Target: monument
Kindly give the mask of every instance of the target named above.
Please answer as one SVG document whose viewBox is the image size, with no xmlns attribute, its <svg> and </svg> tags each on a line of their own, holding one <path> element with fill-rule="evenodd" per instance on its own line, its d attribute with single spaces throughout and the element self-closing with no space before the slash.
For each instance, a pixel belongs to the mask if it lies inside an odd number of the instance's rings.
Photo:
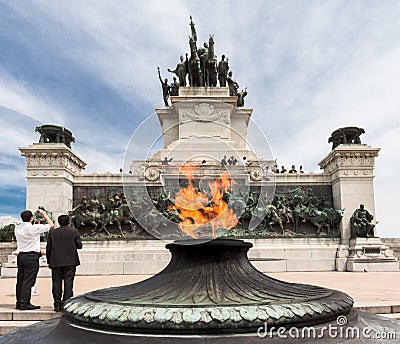
<svg viewBox="0 0 400 344">
<path fill-rule="evenodd" d="M 323 173 L 274 173 L 275 160 L 269 151 L 264 158 L 249 144 L 248 131 L 253 109 L 245 107 L 244 98 L 248 88 L 241 89 L 231 70 L 232 64 L 224 54 L 217 64 L 214 36 L 209 36 L 207 42 L 200 47 L 195 26 L 192 20 L 187 54 L 182 54 L 175 70 L 168 70 L 178 77 L 173 87 L 161 78 L 164 107 L 156 109 L 157 120 L 161 126 L 163 147 L 139 160 L 127 158 L 122 173 L 83 173 L 86 164 L 71 148 L 74 138 L 68 129 L 53 125 L 44 125 L 35 129 L 40 133 L 39 142 L 19 149 L 26 160 L 27 180 L 26 207 L 32 210 L 43 204 L 57 218 L 60 214 L 69 213 L 73 224 L 87 243 L 82 255 L 88 255 L 78 270 L 79 274 L 159 272 L 167 263 L 170 255 L 164 253 L 160 244 L 152 240 L 153 236 L 166 239 L 173 232 L 179 234 L 171 239 L 181 238 L 182 232 L 173 228 L 166 230 L 170 223 L 179 223 L 178 209 L 172 209 L 175 197 L 179 189 L 180 168 L 187 165 L 195 167 L 194 176 L 196 189 L 200 180 L 205 184 L 204 192 L 209 194 L 207 178 L 217 178 L 228 172 L 235 182 L 223 197 L 239 219 L 231 229 L 218 235 L 227 238 L 243 238 L 251 241 L 254 245 L 249 257 L 261 271 L 397 271 L 400 265 L 391 250 L 376 237 L 375 219 L 370 220 L 375 237 L 351 236 L 351 216 L 361 203 L 375 217 L 373 180 L 375 159 L 380 150 L 361 143 L 362 128 L 346 127 L 335 130 L 328 141 L 333 143 L 332 151 L 319 163 Z M 151 263 L 145 268 L 132 268 L 131 262 L 138 259 L 133 243 L 138 241 L 137 248 L 149 247 Z M 14 276 L 16 272 L 16 256 L 10 256 L 9 261 L 2 266 L 2 276 Z M 110 261 L 99 270 L 95 254 L 108 248 Z M 125 261 L 116 262 L 115 254 L 123 249 Z M 49 274 L 44 260 L 39 276 Z M 145 228 L 151 228 L 151 236 Z"/>
<path fill-rule="evenodd" d="M 252 243 L 230 238 L 245 228 L 256 233 L 288 233 L 287 223 L 294 233 L 307 230 L 303 224 L 308 221 L 309 231 L 318 236 L 325 232 L 336 231 L 347 241 L 351 237 L 348 224 L 341 222 L 343 208 L 355 202 L 347 192 L 350 182 L 347 177 L 353 169 L 345 164 L 340 152 L 344 150 L 346 159 L 354 155 L 354 147 L 340 142 L 320 165 L 328 171 L 323 178 L 331 177 L 333 202 L 339 207 L 332 209 L 329 197 L 323 197 L 326 184 L 285 185 L 273 198 L 268 195 L 275 187 L 274 173 L 270 172 L 275 161 L 260 159 L 246 144 L 247 126 L 252 110 L 242 109 L 244 94 L 239 95 L 237 83 L 233 83 L 231 73 L 227 77 L 228 88 L 224 86 L 224 76 L 218 78 L 221 86 L 217 88 L 217 65 L 214 53 L 214 37 L 210 36 L 209 43 L 198 49 L 195 26 L 191 18 L 190 57 L 186 59 L 189 87 L 179 87 L 178 96 L 171 95 L 167 82 L 161 80 L 165 107 L 157 110 L 164 136 L 164 147 L 144 161 L 130 161 L 131 172 L 123 176 L 123 193 L 116 192 L 109 200 L 110 209 L 103 212 L 101 202 L 84 184 L 80 171 L 85 165 L 64 143 L 43 142 L 20 150 L 27 158 L 28 173 L 37 186 L 45 180 L 35 179 L 37 175 L 46 176 L 51 172 L 58 186 L 67 186 L 63 195 L 70 211 L 73 199 L 81 202 L 75 208 L 75 225 L 90 222 L 93 227 L 109 231 L 104 224 L 114 214 L 113 222 L 133 216 L 140 227 L 156 237 L 175 241 L 166 245 L 172 256 L 168 266 L 155 276 L 136 284 L 100 290 L 77 296 L 66 301 L 62 318 L 48 321 L 16 331 L 0 338 L 0 343 L 79 343 L 84 342 L 107 343 L 114 341 L 121 343 L 263 343 L 267 334 L 273 342 L 293 342 L 289 336 L 283 341 L 276 334 L 287 329 L 313 328 L 320 333 L 319 342 L 336 343 L 337 337 L 331 337 L 325 330 L 334 326 L 368 327 L 371 334 L 383 327 L 400 335 L 398 322 L 352 310 L 352 298 L 339 291 L 313 286 L 282 282 L 264 275 L 250 263 L 247 255 Z M 361 165 L 365 167 L 362 197 L 369 209 L 373 209 L 372 169 L 377 150 L 354 142 Z M 352 219 L 352 233 L 372 236 L 372 218 L 361 205 Z M 76 183 L 90 196 L 75 197 L 70 187 Z M 372 343 L 371 339 L 346 337 L 349 343 Z M 45 173 L 41 168 L 43 159 L 54 168 Z M 124 223 L 120 222 L 117 231 L 124 236 Z M 115 209 L 130 209 L 131 215 L 122 214 Z M 339 216 L 327 216 L 331 209 L 339 211 Z M 316 338 L 306 337 L 304 343 L 315 342 Z M 110 178 L 102 182 L 110 184 L 119 180 Z M 246 158 L 236 167 L 236 163 L 244 153 Z M 250 213 L 250 219 L 240 218 L 246 211 Z M 38 148 L 49 153 L 37 156 Z M 152 197 L 154 190 L 158 192 L 157 198 Z M 55 213 L 61 208 L 50 208 Z M 168 95 L 173 105 L 168 105 Z M 225 155 L 232 155 L 227 161 Z"/>
</svg>

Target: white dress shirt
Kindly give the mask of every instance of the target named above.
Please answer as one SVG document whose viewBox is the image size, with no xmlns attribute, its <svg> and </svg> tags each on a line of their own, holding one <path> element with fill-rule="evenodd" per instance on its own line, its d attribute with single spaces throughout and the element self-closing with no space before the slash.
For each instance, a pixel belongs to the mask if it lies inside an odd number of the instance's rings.
<svg viewBox="0 0 400 344">
<path fill-rule="evenodd" d="M 50 224 L 33 224 L 33 225 L 29 222 L 24 222 L 17 225 L 14 230 L 17 243 L 17 250 L 20 254 L 20 252 L 40 252 L 40 234 L 46 232 L 50 230 Z"/>
</svg>

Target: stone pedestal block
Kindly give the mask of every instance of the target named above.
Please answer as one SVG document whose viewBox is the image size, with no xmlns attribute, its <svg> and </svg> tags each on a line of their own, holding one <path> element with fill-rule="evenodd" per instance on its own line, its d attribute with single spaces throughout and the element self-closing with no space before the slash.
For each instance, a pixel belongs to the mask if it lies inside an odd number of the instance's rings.
<svg viewBox="0 0 400 344">
<path fill-rule="evenodd" d="M 179 96 L 170 97 L 173 105 L 156 110 L 162 129 L 164 141 L 164 149 L 154 154 L 153 160 L 161 160 L 165 157 L 172 157 L 176 160 L 202 161 L 202 160 L 219 162 L 225 155 L 229 156 L 234 155 L 238 159 L 245 156 L 249 159 L 256 159 L 255 153 L 248 149 L 246 139 L 249 121 L 252 113 L 252 109 L 239 108 L 235 107 L 237 97 L 230 97 L 228 88 L 192 87 L 179 89 Z"/>
<path fill-rule="evenodd" d="M 349 247 L 350 255 L 347 261 L 347 271 L 357 271 L 361 272 L 370 271 L 399 271 L 399 259 L 393 255 L 393 251 L 389 249 L 389 247 L 383 244 L 379 238 L 357 238 L 351 240 Z"/>
</svg>

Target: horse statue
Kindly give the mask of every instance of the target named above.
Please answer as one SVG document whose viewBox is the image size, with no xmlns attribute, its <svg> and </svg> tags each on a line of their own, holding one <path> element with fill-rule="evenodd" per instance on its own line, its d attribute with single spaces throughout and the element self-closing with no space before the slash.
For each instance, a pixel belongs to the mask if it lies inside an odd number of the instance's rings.
<svg viewBox="0 0 400 344">
<path fill-rule="evenodd" d="M 337 210 L 332 208 L 327 208 L 324 210 L 327 214 L 328 218 L 328 232 L 333 232 L 338 233 L 339 231 L 339 226 L 343 216 L 344 212 L 345 209 L 341 209 Z"/>
<path fill-rule="evenodd" d="M 115 222 L 120 232 L 122 237 L 124 237 L 124 234 L 122 230 L 123 225 L 129 225 L 130 228 L 134 228 L 134 219 L 130 211 L 129 207 L 127 203 L 122 203 L 119 207 L 114 210 L 118 213 L 117 214 Z"/>
<path fill-rule="evenodd" d="M 244 224 L 243 221 L 245 218 L 244 214 L 246 209 L 246 203 L 242 197 L 238 197 L 235 195 L 234 197 L 230 197 L 230 198 L 228 202 L 228 208 L 231 209 L 236 216 L 240 227 L 243 227 Z"/>
<path fill-rule="evenodd" d="M 209 40 L 208 53 L 204 68 L 205 74 L 205 82 L 206 86 L 212 87 L 216 87 L 217 83 L 217 61 L 216 57 L 214 53 L 214 40 L 213 35 L 210 35 Z"/>
<path fill-rule="evenodd" d="M 277 207 L 278 213 L 281 219 L 287 223 L 287 224 L 290 223 L 294 224 L 293 215 L 293 211 L 288 206 L 284 205 L 280 207 Z"/>
<path fill-rule="evenodd" d="M 313 225 L 317 227 L 317 234 L 319 235 L 324 228 L 328 228 L 328 216 L 326 212 L 314 209 L 310 209 L 303 205 L 301 205 L 294 208 L 293 213 L 294 225 L 296 233 L 300 227 L 300 221 L 306 222 L 308 221 L 312 223 Z"/>
<path fill-rule="evenodd" d="M 191 87 L 198 87 L 203 86 L 203 79 L 201 70 L 200 65 L 200 60 L 198 56 L 197 51 L 196 42 L 192 39 L 194 38 L 190 37 L 189 42 L 191 54 L 188 62 L 189 76 L 189 83 Z"/>
<path fill-rule="evenodd" d="M 90 200 L 88 209 L 85 213 L 85 224 L 88 225 L 92 225 L 94 226 L 92 230 L 92 232 L 96 232 L 97 229 L 100 228 L 100 231 L 104 230 L 109 237 L 111 235 L 110 234 L 106 227 L 104 223 L 104 207 L 96 197 L 95 198 Z"/>
<path fill-rule="evenodd" d="M 271 205 L 268 205 L 264 206 L 259 206 L 254 209 L 253 214 L 257 219 L 261 221 L 261 224 L 264 229 L 267 225 L 269 226 L 271 230 L 273 230 L 272 226 L 278 224 L 281 230 L 282 235 L 284 232 L 282 221 L 275 206 Z"/>
<path fill-rule="evenodd" d="M 92 233 L 94 233 L 99 228 L 100 231 L 104 231 L 109 237 L 111 235 L 106 226 L 112 222 L 109 218 L 109 214 L 105 211 L 105 207 L 99 201 L 96 197 L 88 202 L 85 197 L 83 197 L 80 204 L 71 211 L 69 213 L 70 218 L 72 227 L 78 229 L 83 226 L 89 225 L 93 226 Z"/>
<path fill-rule="evenodd" d="M 282 235 L 284 232 L 282 221 L 279 215 L 278 216 L 278 211 L 276 207 L 273 205 L 267 205 L 266 208 L 266 219 L 271 229 L 273 225 L 279 224 L 281 230 Z"/>
</svg>

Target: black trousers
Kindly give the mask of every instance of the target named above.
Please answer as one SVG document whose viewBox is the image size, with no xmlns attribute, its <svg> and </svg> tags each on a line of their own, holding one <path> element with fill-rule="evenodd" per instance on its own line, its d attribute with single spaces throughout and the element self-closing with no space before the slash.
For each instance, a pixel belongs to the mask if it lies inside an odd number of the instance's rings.
<svg viewBox="0 0 400 344">
<path fill-rule="evenodd" d="M 75 275 L 76 270 L 76 266 L 66 266 L 62 267 L 56 267 L 52 268 L 52 291 L 54 303 L 54 306 L 61 306 L 63 302 L 67 300 L 73 296 L 73 283 Z M 62 282 L 64 279 L 64 292 L 62 296 Z"/>
<path fill-rule="evenodd" d="M 40 254 L 35 252 L 20 252 L 17 257 L 17 264 L 18 270 L 17 274 L 16 295 L 16 299 L 17 305 L 26 305 L 30 304 L 31 296 L 31 288 L 35 285 L 36 279 L 39 269 L 39 260 Z"/>
</svg>

